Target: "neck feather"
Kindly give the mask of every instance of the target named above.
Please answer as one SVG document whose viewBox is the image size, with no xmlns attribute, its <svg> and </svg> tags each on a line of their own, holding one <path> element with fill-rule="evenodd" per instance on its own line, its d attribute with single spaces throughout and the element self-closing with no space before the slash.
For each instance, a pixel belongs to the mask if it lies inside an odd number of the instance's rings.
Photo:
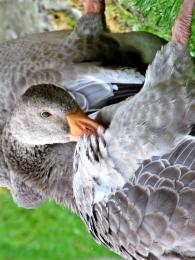
<svg viewBox="0 0 195 260">
<path fill-rule="evenodd" d="M 10 170 L 19 177 L 23 181 L 30 186 L 35 190 L 48 198 L 54 199 L 59 203 L 67 206 L 76 212 L 76 207 L 74 198 L 73 193 L 72 185 L 73 179 L 73 158 L 75 147 L 75 143 L 57 144 L 36 146 L 24 144 L 20 143 L 11 133 L 8 129 L 8 127 L 6 127 L 3 134 L 3 150 L 6 161 Z"/>
</svg>

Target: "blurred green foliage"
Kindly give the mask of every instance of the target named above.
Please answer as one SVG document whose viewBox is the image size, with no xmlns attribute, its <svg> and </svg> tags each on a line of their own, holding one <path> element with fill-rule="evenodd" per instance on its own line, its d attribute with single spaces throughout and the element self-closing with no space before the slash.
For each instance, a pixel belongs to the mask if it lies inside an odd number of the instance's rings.
<svg viewBox="0 0 195 260">
<path fill-rule="evenodd" d="M 133 30 L 144 31 L 148 31 L 160 36 L 170 41 L 171 33 L 171 29 L 173 24 L 182 4 L 183 0 L 125 0 L 119 0 L 117 3 L 120 8 L 124 9 L 124 20 L 128 19 L 126 12 L 128 12 L 130 16 L 129 23 L 129 27 L 132 27 Z M 192 37 L 190 47 L 191 45 L 192 54 L 195 54 L 195 18 L 193 21 L 192 33 Z"/>
<path fill-rule="evenodd" d="M 114 256 L 111 252 L 104 247 L 97 244 L 87 231 L 84 225 L 78 217 L 70 212 L 66 209 L 51 202 L 47 202 L 42 206 L 40 208 L 28 210 L 17 207 L 14 203 L 9 193 L 1 190 L 0 191 L 0 260 L 87 260 L 98 259 L 98 257 Z"/>
</svg>

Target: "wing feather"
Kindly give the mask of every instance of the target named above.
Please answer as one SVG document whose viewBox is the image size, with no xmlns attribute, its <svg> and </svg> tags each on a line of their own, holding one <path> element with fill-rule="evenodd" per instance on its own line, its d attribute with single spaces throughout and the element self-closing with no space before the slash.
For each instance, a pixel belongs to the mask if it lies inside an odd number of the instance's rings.
<svg viewBox="0 0 195 260">
<path fill-rule="evenodd" d="M 81 180 L 85 173 L 95 195 L 100 189 L 102 193 L 95 202 L 99 204 L 109 225 L 108 233 L 103 233 L 101 218 L 97 213 L 94 219 L 94 200 L 89 201 L 89 210 L 81 206 L 82 202 L 77 198 L 80 204 L 80 211 L 84 210 L 83 216 L 90 230 L 90 223 L 87 219 L 93 218 L 93 228 L 97 239 L 101 242 L 103 237 L 110 248 L 127 259 L 133 258 L 137 259 L 151 257 L 159 259 L 162 255 L 172 257 L 176 252 L 182 260 L 182 254 L 186 257 L 195 256 L 195 205 L 194 170 L 195 166 L 194 157 L 195 141 L 194 137 L 186 137 L 190 130 L 193 117 L 194 117 L 193 94 L 194 78 L 193 67 L 187 49 L 178 44 L 168 43 L 156 56 L 146 75 L 146 79 L 143 89 L 134 97 L 124 102 L 116 112 L 110 126 L 109 131 L 111 138 L 109 139 L 104 135 L 106 141 L 103 147 L 105 157 L 99 148 L 95 149 L 88 138 L 89 143 L 84 148 L 85 153 L 80 153 L 81 164 L 84 158 L 88 168 L 84 166 L 85 171 L 79 171 Z M 98 184 L 90 176 L 90 169 L 93 169 L 93 173 L 98 179 Z M 96 163 L 96 151 L 99 157 L 98 167 L 93 167 Z M 87 159 L 85 149 L 92 154 Z M 119 175 L 124 181 L 124 186 L 120 180 Z M 105 179 L 104 173 L 110 178 Z M 102 143 L 101 136 L 98 140 Z M 83 179 L 81 184 L 85 186 Z M 78 175 L 75 180 L 79 181 Z"/>
<path fill-rule="evenodd" d="M 122 256 L 127 259 L 145 259 L 149 257 L 159 257 L 163 256 L 172 257 L 174 253 L 187 255 L 186 257 L 195 255 L 194 247 L 195 237 L 195 208 L 194 204 L 195 198 L 195 174 L 194 170 L 190 169 L 190 164 L 183 166 L 187 160 L 185 159 L 193 160 L 193 156 L 189 156 L 193 151 L 195 142 L 195 138 L 186 138 L 172 153 L 162 158 L 161 157 L 155 158 L 143 163 L 132 180 L 127 182 L 123 187 L 113 192 L 106 198 L 94 204 L 91 202 L 92 209 L 91 214 L 82 213 L 86 223 L 90 231 L 97 241 L 104 244 Z M 176 160 L 177 164 L 173 164 Z M 182 154 L 182 159 L 179 155 Z"/>
</svg>

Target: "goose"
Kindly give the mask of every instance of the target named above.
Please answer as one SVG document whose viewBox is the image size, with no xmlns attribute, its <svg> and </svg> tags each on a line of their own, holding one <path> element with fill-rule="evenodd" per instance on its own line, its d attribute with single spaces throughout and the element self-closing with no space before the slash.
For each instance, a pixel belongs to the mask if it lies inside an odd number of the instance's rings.
<svg viewBox="0 0 195 260">
<path fill-rule="evenodd" d="M 27 207 L 39 206 L 45 198 L 50 198 L 70 208 L 82 218 L 88 230 L 98 242 L 103 244 L 126 259 L 190 259 L 195 257 L 194 244 L 195 238 L 194 221 L 194 206 L 195 192 L 194 188 L 195 172 L 194 155 L 195 141 L 194 137 L 189 135 L 190 128 L 194 123 L 194 68 L 187 49 L 187 44 L 190 33 L 191 22 L 195 1 L 185 0 L 173 29 L 172 42 L 168 43 L 156 56 L 152 64 L 148 69 L 143 89 L 137 95 L 111 107 L 106 107 L 99 111 L 100 117 L 110 120 L 109 129 L 103 130 L 98 123 L 90 119 L 83 113 L 74 99 L 64 90 L 54 85 L 43 84 L 32 86 L 22 95 L 16 105 L 3 130 L 2 139 L 2 147 L 5 163 L 9 170 L 9 174 L 4 182 L 5 187 L 10 181 L 14 188 L 10 189 L 13 197 L 17 203 Z M 88 133 L 76 143 L 69 141 L 70 133 L 74 136 L 81 135 Z M 28 196 L 24 195 L 29 188 Z"/>
<path fill-rule="evenodd" d="M 0 151 L 0 186 L 6 187 L 11 190 L 14 199 L 18 205 L 28 208 L 36 207 L 44 200 L 42 195 L 33 191 L 32 187 L 29 186 L 19 178 L 12 174 L 5 160 L 2 148 L 2 133 L 6 123 L 13 111 L 15 104 L 19 102 L 22 95 L 33 86 L 45 85 L 46 87 L 55 86 L 67 90 L 70 95 L 78 102 L 82 110 L 89 113 L 107 104 L 115 103 L 120 100 L 139 91 L 143 84 L 145 67 L 153 58 L 156 52 L 165 42 L 163 39 L 149 33 L 135 32 L 116 34 L 107 32 L 104 16 L 104 1 L 99 1 L 100 10 L 97 12 L 93 6 L 93 1 L 84 1 L 84 6 L 85 14 L 80 20 L 74 31 L 61 31 L 36 34 L 0 44 Z M 69 143 L 64 150 L 63 158 L 67 158 L 67 162 L 72 161 L 74 143 Z M 105 113 L 103 118 L 98 112 L 98 121 L 105 125 L 109 124 L 110 116 Z M 113 64 L 112 53 L 118 56 L 118 64 L 125 67 L 123 69 L 114 68 Z M 47 111 L 42 111 L 42 117 L 51 116 Z M 141 72 L 125 68 L 130 66 L 138 68 Z M 130 84 L 130 87 L 126 88 L 126 83 Z M 63 156 L 59 155 L 59 162 Z M 112 67 L 108 67 L 105 65 L 112 65 Z M 18 131 L 22 131 L 19 126 Z"/>
<path fill-rule="evenodd" d="M 94 239 L 120 255 L 125 259 L 165 259 L 170 260 L 189 259 L 195 259 L 195 137 L 189 135 L 191 127 L 195 122 L 195 105 L 194 66 L 191 60 L 187 47 L 191 31 L 191 24 L 195 1 L 185 0 L 172 30 L 172 41 L 163 47 L 156 55 L 154 60 L 147 70 L 145 83 L 141 91 L 132 98 L 126 100 L 119 105 L 112 119 L 108 130 L 98 132 L 98 136 L 89 135 L 80 139 L 77 145 L 74 160 L 73 192 L 78 212 Z"/>
</svg>

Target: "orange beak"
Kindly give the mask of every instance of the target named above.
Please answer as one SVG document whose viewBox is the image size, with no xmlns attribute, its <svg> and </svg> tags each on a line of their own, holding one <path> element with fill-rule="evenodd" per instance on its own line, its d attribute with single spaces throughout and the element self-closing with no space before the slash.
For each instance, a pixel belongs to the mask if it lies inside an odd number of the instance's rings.
<svg viewBox="0 0 195 260">
<path fill-rule="evenodd" d="M 69 136 L 71 141 L 77 141 L 81 136 L 86 135 L 92 134 L 97 135 L 97 129 L 102 126 L 95 121 L 91 119 L 79 108 L 73 113 L 71 113 L 66 116 L 70 129 L 70 131 Z"/>
</svg>

